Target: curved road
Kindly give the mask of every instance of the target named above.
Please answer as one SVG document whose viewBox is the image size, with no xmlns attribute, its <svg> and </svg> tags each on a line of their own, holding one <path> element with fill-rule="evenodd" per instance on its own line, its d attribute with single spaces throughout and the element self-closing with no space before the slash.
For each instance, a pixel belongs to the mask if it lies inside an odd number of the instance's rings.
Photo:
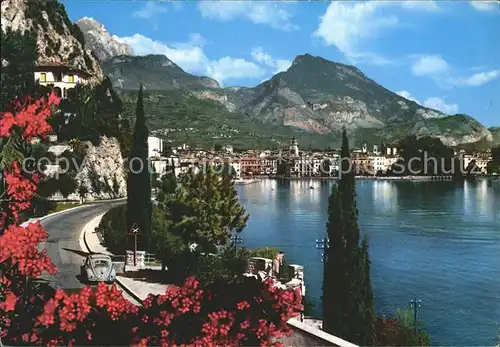
<svg viewBox="0 0 500 347">
<path fill-rule="evenodd" d="M 113 207 L 127 202 L 125 199 L 120 201 L 98 202 L 81 208 L 49 217 L 41 221 L 49 236 L 43 247 L 47 249 L 48 254 L 59 271 L 54 276 L 46 275 L 41 277 L 48 280 L 53 288 L 76 289 L 84 286 L 79 277 L 80 272 L 80 268 L 88 252 L 81 250 L 79 240 L 82 229 L 89 221 Z"/>
</svg>

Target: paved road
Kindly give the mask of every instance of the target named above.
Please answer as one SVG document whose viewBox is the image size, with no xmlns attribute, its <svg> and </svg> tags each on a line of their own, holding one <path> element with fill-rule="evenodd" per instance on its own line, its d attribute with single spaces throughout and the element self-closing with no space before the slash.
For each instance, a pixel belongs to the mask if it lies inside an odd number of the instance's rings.
<svg viewBox="0 0 500 347">
<path fill-rule="evenodd" d="M 126 201 L 116 201 L 112 202 L 103 202 L 97 203 L 78 209 L 47 218 L 41 222 L 49 235 L 48 239 L 44 245 L 48 252 L 48 254 L 59 271 L 53 276 L 44 276 L 44 278 L 51 282 L 51 286 L 54 288 L 76 289 L 84 286 L 79 277 L 80 272 L 80 268 L 87 253 L 81 250 L 79 242 L 80 233 L 85 224 L 98 215 L 117 205 L 125 203 Z"/>
</svg>

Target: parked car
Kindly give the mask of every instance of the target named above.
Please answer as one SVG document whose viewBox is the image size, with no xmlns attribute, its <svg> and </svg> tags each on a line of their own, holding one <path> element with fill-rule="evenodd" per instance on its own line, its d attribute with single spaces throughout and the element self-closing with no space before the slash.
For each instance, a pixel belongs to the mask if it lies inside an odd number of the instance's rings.
<svg viewBox="0 0 500 347">
<path fill-rule="evenodd" d="M 106 282 L 111 283 L 116 280 L 116 271 L 113 265 L 112 259 L 109 255 L 103 254 L 89 254 L 85 260 L 83 265 L 81 267 L 81 274 L 84 279 L 89 282 Z"/>
</svg>

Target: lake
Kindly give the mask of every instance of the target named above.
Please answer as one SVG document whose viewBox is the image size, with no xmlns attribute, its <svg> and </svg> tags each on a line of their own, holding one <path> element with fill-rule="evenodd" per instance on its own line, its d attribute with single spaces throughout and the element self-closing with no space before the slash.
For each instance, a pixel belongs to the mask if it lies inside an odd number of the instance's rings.
<svg viewBox="0 0 500 347">
<path fill-rule="evenodd" d="M 423 301 L 418 316 L 425 324 L 434 345 L 492 345 L 498 342 L 497 337 L 500 333 L 500 183 L 483 180 L 472 182 L 423 182 L 369 181 L 357 180 L 357 199 L 361 231 L 369 235 L 372 281 L 377 313 L 394 313 L 397 308 L 408 308 L 409 301 L 415 297 Z M 288 262 L 304 265 L 307 296 L 315 305 L 315 310 L 319 315 L 321 308 L 322 263 L 321 252 L 315 248 L 315 240 L 326 236 L 326 227 L 328 199 L 334 181 L 306 180 L 285 181 L 265 180 L 257 183 L 237 186 L 239 195 L 251 218 L 242 235 L 245 247 L 252 248 L 275 246 L 284 251 Z"/>
</svg>

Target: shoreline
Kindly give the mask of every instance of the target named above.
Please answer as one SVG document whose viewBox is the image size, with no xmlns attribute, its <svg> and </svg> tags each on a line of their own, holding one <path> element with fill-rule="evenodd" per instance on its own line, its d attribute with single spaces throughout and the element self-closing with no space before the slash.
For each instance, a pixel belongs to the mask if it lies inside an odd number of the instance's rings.
<svg viewBox="0 0 500 347">
<path fill-rule="evenodd" d="M 417 181 L 446 182 L 450 182 L 456 179 L 452 176 L 391 176 L 385 177 L 363 176 L 355 176 L 355 180 L 386 181 Z M 241 179 L 236 181 L 237 184 L 246 184 L 255 183 L 260 181 L 264 179 L 277 180 L 302 181 L 310 180 L 329 181 L 335 181 L 340 179 L 337 177 L 296 177 L 274 176 L 255 176 L 259 178 L 249 179 Z M 474 179 L 484 179 L 492 181 L 500 181 L 500 177 L 482 176 L 480 177 L 474 177 Z M 465 177 L 462 179 L 466 179 Z"/>
</svg>

